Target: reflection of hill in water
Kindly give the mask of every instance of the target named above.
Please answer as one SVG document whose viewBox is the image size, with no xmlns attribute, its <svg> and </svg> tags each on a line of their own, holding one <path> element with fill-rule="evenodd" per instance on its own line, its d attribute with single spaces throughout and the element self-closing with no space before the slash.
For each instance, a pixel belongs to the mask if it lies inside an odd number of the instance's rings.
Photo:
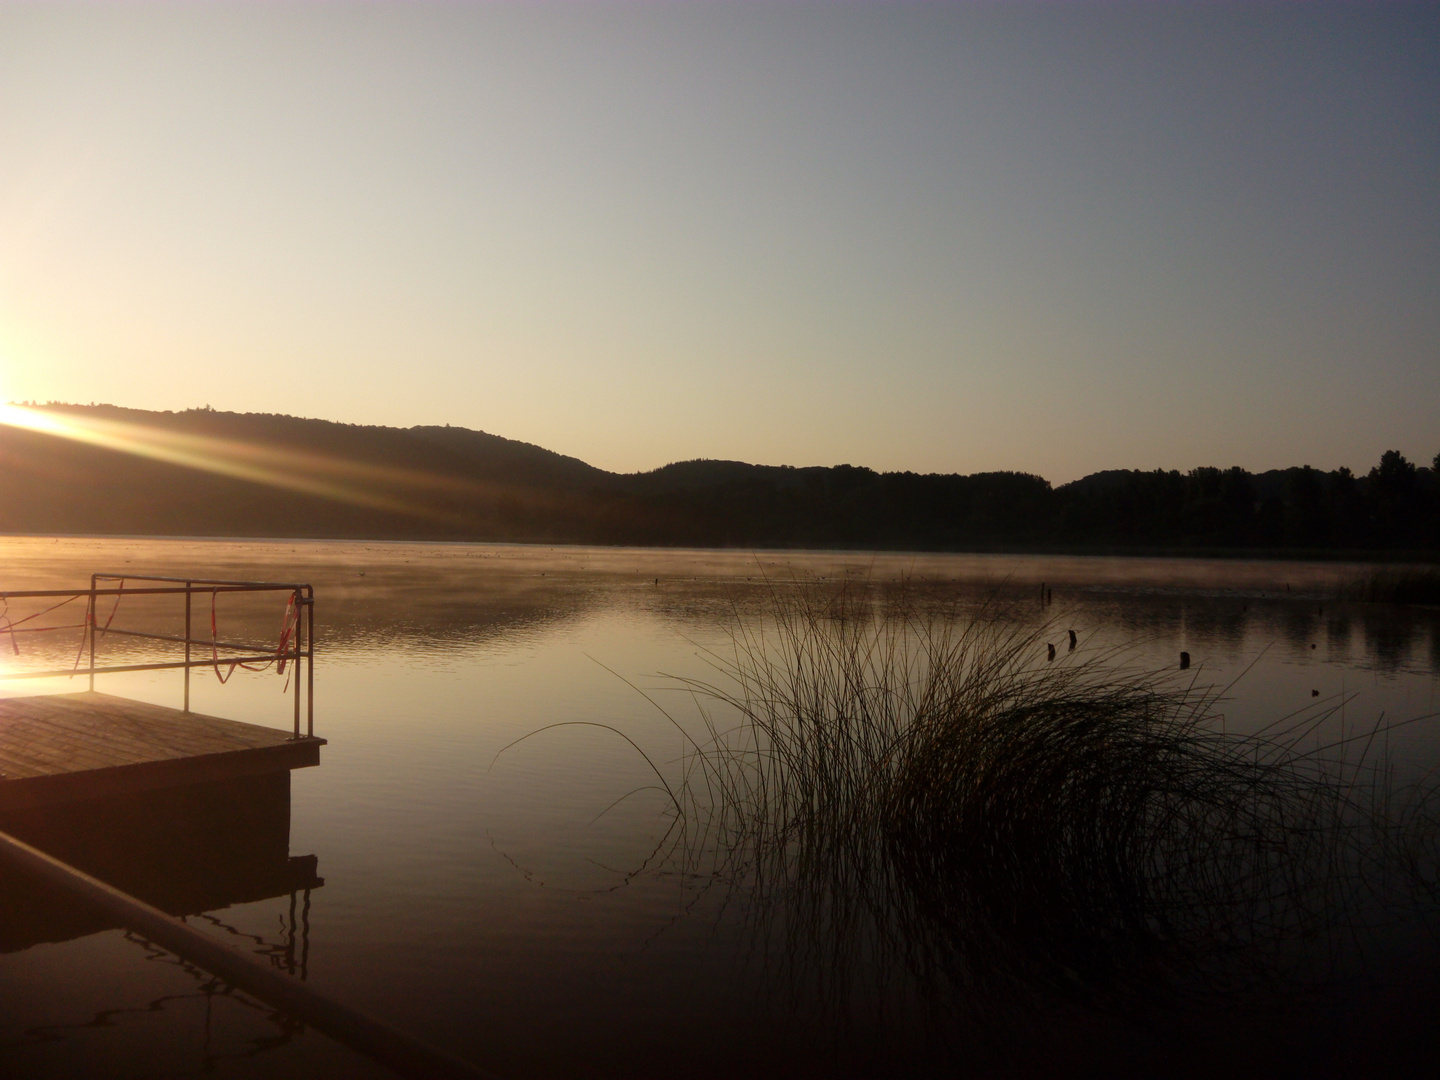
<svg viewBox="0 0 1440 1080">
<path fill-rule="evenodd" d="M 1064 594 L 1066 616 L 1087 617 L 1094 623 L 1109 624 L 1136 638 L 1184 636 L 1189 643 L 1205 649 L 1238 649 L 1250 642 L 1276 646 L 1296 657 L 1317 651 L 1322 658 L 1343 658 L 1350 664 L 1383 671 L 1440 669 L 1440 619 L 1435 611 L 1412 607 L 1306 599 L 1199 596 L 1178 593 L 1159 595 L 1106 591 L 1073 596 Z"/>
<path fill-rule="evenodd" d="M 388 594 L 381 592 L 362 598 L 344 599 L 327 606 L 323 631 L 317 631 L 318 647 L 331 654 L 396 648 L 407 652 L 446 653 L 456 649 L 500 641 L 512 646 L 530 641 L 554 627 L 598 607 L 601 597 L 573 591 L 562 596 L 538 590 L 528 594 L 503 597 L 464 595 L 424 595 L 411 592 Z"/>
<path fill-rule="evenodd" d="M 429 653 L 490 642 L 520 643 L 572 619 L 615 605 L 634 610 L 681 629 L 763 609 L 770 593 L 798 579 L 853 583 L 883 591 L 905 581 L 909 595 L 926 591 L 937 608 L 998 604 L 1024 619 L 1063 618 L 1083 631 L 1107 626 L 1138 638 L 1184 636 L 1201 649 L 1274 643 L 1297 654 L 1313 645 L 1352 662 L 1386 671 L 1440 663 L 1440 635 L 1434 609 L 1330 600 L 1358 571 L 1355 565 L 1258 561 L 603 548 L 423 543 L 187 540 L 14 538 L 0 541 L 7 589 L 81 586 L 91 569 L 258 580 L 297 580 L 316 587 L 317 644 L 322 651 L 401 647 Z M 259 600 L 225 596 L 216 603 L 220 636 L 273 646 L 284 605 L 274 596 Z M 178 633 L 184 622 L 180 607 L 126 597 L 115 623 Z M 76 647 L 68 636 L 22 641 L 24 658 L 0 657 L 9 666 L 70 666 Z M 152 648 L 111 636 L 103 645 L 113 662 L 147 655 Z M 198 598 L 195 619 L 202 637 L 208 630 L 208 606 Z M 1055 603 L 1042 609 L 1038 601 L 1041 582 L 1050 588 Z M 11 616 L 24 608 L 12 600 Z"/>
</svg>

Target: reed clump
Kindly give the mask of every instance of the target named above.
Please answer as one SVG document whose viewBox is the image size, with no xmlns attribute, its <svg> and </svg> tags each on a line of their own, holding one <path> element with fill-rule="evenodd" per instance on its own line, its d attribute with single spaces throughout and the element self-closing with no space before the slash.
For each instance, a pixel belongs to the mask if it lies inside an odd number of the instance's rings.
<svg viewBox="0 0 1440 1080">
<path fill-rule="evenodd" d="M 692 742 L 676 797 L 691 852 L 705 851 L 732 880 L 746 880 L 762 903 L 802 923 L 861 923 L 931 976 L 973 984 L 996 978 L 1104 994 L 1153 989 L 1157 973 L 1224 982 L 1290 963 L 1295 945 L 1340 938 L 1382 876 L 1364 869 L 1382 833 L 1394 847 L 1395 822 L 1381 819 L 1383 768 L 1365 758 L 1374 736 L 1312 740 L 1331 714 L 1326 708 L 1292 716 L 1253 736 L 1226 735 L 1217 722 L 1218 695 L 1178 676 L 1133 670 L 1117 652 L 1085 650 L 1046 660 L 1054 628 L 990 603 L 967 613 L 929 605 L 920 593 L 852 585 L 832 590 L 806 585 L 774 589 L 766 618 L 737 619 L 728 651 L 709 654 L 716 678 L 677 680 L 703 704 L 707 733 Z M 1430 800 L 1413 820 L 1436 824 Z M 1412 835 L 1399 846 L 1419 852 Z"/>
</svg>

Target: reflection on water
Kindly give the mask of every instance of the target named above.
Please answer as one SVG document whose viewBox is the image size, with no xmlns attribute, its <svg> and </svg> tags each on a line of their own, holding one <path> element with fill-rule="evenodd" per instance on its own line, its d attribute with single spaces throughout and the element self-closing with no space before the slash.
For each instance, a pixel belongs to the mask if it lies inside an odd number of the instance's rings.
<svg viewBox="0 0 1440 1080">
<path fill-rule="evenodd" d="M 101 864 L 119 885 L 243 940 L 327 992 L 505 1076 L 868 1072 L 898 1061 L 1043 1068 L 1131 1054 L 1133 1066 L 1183 1052 L 1219 1068 L 1262 1045 L 1323 1065 L 1328 1052 L 1416 1044 L 1415 1012 L 1437 997 L 1410 931 L 1378 933 L 1376 977 L 1293 996 L 1293 986 L 1251 987 L 1241 1004 L 1151 1010 L 1142 1023 L 1082 965 L 1024 950 L 1024 927 L 975 940 L 987 924 L 957 915 L 896 922 L 876 881 L 845 880 L 820 897 L 792 891 L 757 901 L 748 889 L 653 856 L 670 826 L 663 786 L 621 732 L 673 783 L 702 707 L 665 676 L 714 678 L 704 650 L 724 650 L 735 619 L 763 619 L 775 589 L 794 579 L 919 585 L 939 605 L 1004 605 L 1066 664 L 1068 629 L 1077 631 L 1076 659 L 1121 646 L 1130 669 L 1172 669 L 1187 650 L 1196 684 L 1222 691 L 1226 729 L 1243 733 L 1313 706 L 1346 731 L 1440 710 L 1435 612 L 1335 600 L 1358 566 L 1227 561 L 656 551 L 420 544 L 0 540 L 8 588 L 74 586 L 96 570 L 310 581 L 317 593 L 316 732 L 330 740 L 321 767 L 296 773 L 287 835 L 251 797 L 252 847 L 206 864 L 222 843 L 201 829 L 180 861 L 160 848 Z M 5 918 L 0 994 L 23 1000 L 24 1027 L 94 1044 L 84 1071 L 117 1077 L 158 1071 L 121 1029 L 144 1022 L 153 1040 L 202 1042 L 204 1009 L 225 1006 L 197 975 L 147 959 L 142 947 L 73 913 L 31 904 L 26 915 Z M 195 709 L 288 728 L 282 679 L 243 673 L 225 687 L 196 674 Z M 252 1060 L 215 1063 L 235 1075 L 358 1075 L 362 1067 L 296 1034 Z M 1420 774 L 1440 759 L 1436 724 L 1420 722 L 1378 738 L 1375 753 Z M 176 705 L 178 675 L 116 676 L 99 689 Z M 221 626 L 265 641 L 280 613 L 220 607 Z M 289 850 L 324 854 L 326 884 L 304 909 L 306 867 Z M 227 1053 L 283 1031 L 267 1019 L 221 1047 Z M 110 1027 L 74 1029 L 123 1001 L 133 1010 Z M 46 1046 L 29 1041 L 25 1069 L 44 1074 Z M 41 665 L 27 642 L 0 663 Z M 0 682 L 0 692 L 34 693 L 40 686 Z M 1368 1027 L 1334 1023 L 1360 1010 Z M 177 883 L 177 860 L 197 876 Z"/>
<path fill-rule="evenodd" d="M 146 1075 L 156 1076 L 214 1072 L 226 1061 L 249 1061 L 286 1046 L 304 1031 L 302 1024 L 235 990 L 219 979 L 160 948 L 138 934 L 124 930 L 123 939 L 137 949 L 147 963 L 163 965 L 178 972 L 193 983 L 194 990 L 167 993 L 147 999 L 143 1005 L 123 1005 L 101 1008 L 84 1020 L 37 1024 L 25 1028 L 19 1036 L 1 1045 L 19 1071 L 32 1063 L 23 1063 L 25 1050 L 57 1043 L 73 1042 L 99 1030 L 125 1026 L 126 1021 L 159 1013 L 174 1016 L 180 1009 L 200 1003 L 204 1010 L 203 1037 L 193 1056 L 194 1066 L 173 1070 L 162 1067 L 153 1059 L 147 1063 Z M 221 998 L 229 1008 L 249 1011 L 261 1032 L 249 1036 L 235 1045 L 234 1040 L 220 1040 L 215 1037 L 216 998 Z M 74 1061 L 65 1063 L 65 1071 L 71 1071 Z"/>
<path fill-rule="evenodd" d="M 0 814 L 0 828 L 171 914 L 188 918 L 300 980 L 308 977 L 312 892 L 322 886 L 315 855 L 290 856 L 290 775 L 284 772 Z M 287 1047 L 305 1032 L 302 1024 L 238 991 L 71 898 L 51 884 L 8 869 L 0 884 L 0 953 L 15 953 L 82 939 L 123 941 L 131 961 L 162 972 L 138 1001 L 123 984 L 108 987 L 103 968 L 83 986 L 70 986 L 65 1009 L 38 1011 L 14 986 L 0 984 L 5 1022 L 0 1028 L 0 1057 L 13 1075 L 80 1075 L 124 1062 L 129 1041 L 153 1035 L 157 1016 L 185 1029 L 203 1017 L 193 1054 L 169 1052 L 149 1056 L 140 1074 L 154 1076 L 213 1072 L 226 1063 L 250 1061 Z M 279 902 L 277 922 L 263 933 L 237 927 L 224 916 L 231 905 L 253 905 L 273 898 Z"/>
<path fill-rule="evenodd" d="M 0 812 L 0 829 L 173 915 L 196 916 L 224 928 L 209 912 L 270 897 L 289 896 L 292 911 L 278 943 L 253 936 L 257 950 L 282 969 L 305 978 L 311 890 L 321 887 L 316 855 L 290 856 L 290 773 L 283 772 L 41 808 Z M 52 887 L 22 879 L 7 879 L 0 894 L 0 951 L 15 951 L 36 943 L 64 941 L 115 925 L 86 909 L 64 903 Z"/>
<path fill-rule="evenodd" d="M 712 886 L 749 915 L 768 990 L 790 988 L 810 1022 L 829 1015 L 831 1045 L 870 1023 L 853 1052 L 923 1072 L 943 1060 L 989 1071 L 1033 1066 L 1034 1023 L 1059 1011 L 1112 1027 L 1110 1046 L 1090 1048 L 1094 1066 L 1135 1049 L 1132 1028 L 1172 1028 L 1166 1053 L 1211 1041 L 1211 1027 L 1235 1010 L 1266 1016 L 1268 1042 L 1291 1056 L 1298 1014 L 1287 1004 L 1394 988 L 1395 971 L 1377 960 L 1396 938 L 1427 945 L 1436 909 L 1437 785 L 1395 783 L 1397 756 L 1375 753 L 1377 728 L 1346 729 L 1343 700 L 1300 708 L 1261 735 L 1217 730 L 1209 691 L 1127 670 L 1104 655 L 1055 653 L 1062 623 L 990 604 L 977 624 L 959 594 L 959 619 L 932 620 L 933 589 L 919 594 L 879 589 L 801 589 L 782 597 L 775 618 L 740 617 L 738 649 L 715 654 L 717 673 L 693 687 L 712 710 L 710 726 L 691 745 L 679 794 L 680 862 L 699 876 L 713 860 Z M 1408 1052 L 1434 1041 L 1422 1010 L 1390 1029 Z M 1052 1049 L 1076 1062 L 1070 1036 Z"/>
</svg>

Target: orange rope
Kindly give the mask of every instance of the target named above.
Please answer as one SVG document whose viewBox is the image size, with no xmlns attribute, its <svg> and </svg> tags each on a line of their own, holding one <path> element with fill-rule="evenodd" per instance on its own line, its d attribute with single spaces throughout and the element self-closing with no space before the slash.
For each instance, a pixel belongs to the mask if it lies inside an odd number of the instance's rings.
<svg viewBox="0 0 1440 1080">
<path fill-rule="evenodd" d="M 14 628 L 15 624 L 8 618 L 8 599 L 4 598 L 0 598 L 0 603 L 3 603 L 3 607 L 0 607 L 0 619 L 4 619 L 5 624 L 3 629 L 9 632 L 12 647 L 15 655 L 19 655 L 18 643 Z"/>
<path fill-rule="evenodd" d="M 239 662 L 231 663 L 227 672 L 222 676 L 218 660 L 218 639 L 216 609 L 216 600 L 219 590 L 212 590 L 212 601 L 210 617 L 210 623 L 212 635 L 212 662 L 217 678 L 223 686 L 233 674 Z"/>
<path fill-rule="evenodd" d="M 277 666 L 277 674 L 284 674 L 287 660 L 287 646 L 292 636 L 297 630 L 299 620 L 297 594 L 292 593 L 287 604 L 276 654 Z"/>
<path fill-rule="evenodd" d="M 4 598 L 5 608 L 0 610 L 0 617 L 5 617 L 8 626 L 18 628 L 25 623 L 73 602 L 83 594 L 77 594 L 49 607 L 15 621 L 9 620 L 4 611 L 8 611 L 8 598 Z M 47 630 L 57 628 L 51 627 L 44 628 L 30 628 L 30 630 L 20 632 L 34 632 L 42 629 Z"/>
<path fill-rule="evenodd" d="M 118 608 L 122 596 L 126 578 L 118 578 L 119 583 L 118 589 L 111 612 L 101 632 L 107 632 L 118 610 Z"/>
<path fill-rule="evenodd" d="M 225 674 L 221 673 L 218 657 L 218 637 L 216 607 L 217 590 L 212 590 L 211 615 L 210 619 L 212 639 L 212 661 L 217 677 L 222 684 L 226 683 L 238 668 L 248 671 L 263 671 L 273 663 L 277 664 L 277 674 L 285 674 L 286 650 L 298 624 L 298 604 L 296 594 L 292 593 L 284 615 L 279 643 L 274 657 L 258 663 L 248 663 L 241 661 L 231 661 Z"/>
<path fill-rule="evenodd" d="M 108 631 L 118 609 L 125 582 L 123 577 L 106 579 L 119 581 L 118 589 L 111 612 L 105 623 L 103 630 Z M 92 603 L 87 606 L 86 621 L 80 625 L 89 629 L 92 642 L 95 631 L 94 598 L 92 594 Z M 72 666 L 72 674 L 79 670 L 80 661 L 84 653 L 86 638 L 82 635 L 75 662 Z M 47 610 L 52 610 L 80 597 L 77 595 Z"/>
</svg>

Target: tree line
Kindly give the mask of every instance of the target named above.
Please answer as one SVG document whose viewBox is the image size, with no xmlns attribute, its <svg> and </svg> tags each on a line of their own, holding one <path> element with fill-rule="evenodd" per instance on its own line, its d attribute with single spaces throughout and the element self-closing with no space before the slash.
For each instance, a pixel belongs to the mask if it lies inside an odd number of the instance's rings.
<svg viewBox="0 0 1440 1080">
<path fill-rule="evenodd" d="M 0 426 L 0 532 L 427 539 L 661 545 L 969 550 L 1387 552 L 1426 555 L 1440 551 L 1440 456 L 1424 467 L 1391 450 L 1364 474 L 1299 467 L 1253 474 L 1240 468 L 1101 472 L 1058 487 L 1027 473 L 929 474 L 882 472 L 851 465 L 805 468 L 700 460 L 635 474 L 614 474 L 535 446 L 464 428 L 358 426 L 284 416 L 193 410 L 175 413 L 52 404 L 47 411 L 110 435 L 78 440 L 24 428 Z M 162 451 L 136 453 L 149 439 Z"/>
</svg>

